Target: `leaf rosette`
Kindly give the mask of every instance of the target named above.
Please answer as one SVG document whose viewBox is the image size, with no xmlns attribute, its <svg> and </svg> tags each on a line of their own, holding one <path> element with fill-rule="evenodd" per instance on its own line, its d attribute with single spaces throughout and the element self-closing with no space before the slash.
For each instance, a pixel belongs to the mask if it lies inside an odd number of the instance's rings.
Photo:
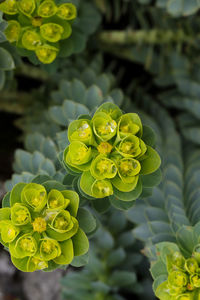
<svg viewBox="0 0 200 300">
<path fill-rule="evenodd" d="M 138 115 L 134 113 L 123 114 L 117 105 L 110 103 L 105 103 L 97 109 L 92 118 L 89 116 L 80 116 L 80 118 L 71 122 L 68 129 L 68 139 L 70 143 L 66 148 L 63 156 L 64 164 L 67 170 L 74 175 L 80 176 L 79 185 L 80 190 L 84 195 L 88 195 L 90 199 L 111 197 L 112 201 L 118 200 L 129 201 L 135 200 L 142 193 L 142 176 L 148 175 L 155 172 L 160 166 L 160 157 L 156 151 L 142 139 L 144 129 L 141 121 Z"/>
<path fill-rule="evenodd" d="M 79 225 L 77 218 L 77 214 L 79 206 L 79 197 L 76 192 L 62 188 L 58 190 L 55 188 L 49 188 L 48 180 L 45 184 L 31 183 L 20 183 L 15 185 L 9 196 L 9 206 L 0 209 L 0 242 L 9 250 L 13 264 L 20 270 L 26 272 L 31 272 L 39 270 L 49 271 L 71 263 L 75 256 L 80 256 L 87 253 L 89 246 L 88 240 L 85 234 Z"/>
<path fill-rule="evenodd" d="M 72 33 L 72 27 L 71 27 L 73 20 L 77 17 L 76 7 L 70 3 L 65 3 L 58 5 L 52 0 L 45 0 L 41 1 L 31 0 L 6 0 L 0 4 L 0 10 L 6 15 L 8 15 L 8 26 L 5 31 L 5 34 L 9 42 L 13 43 L 20 48 L 24 48 L 27 52 L 27 57 L 33 53 L 35 53 L 40 62 L 44 64 L 49 64 L 53 62 L 59 53 L 60 47 L 60 41 L 68 39 Z"/>
</svg>

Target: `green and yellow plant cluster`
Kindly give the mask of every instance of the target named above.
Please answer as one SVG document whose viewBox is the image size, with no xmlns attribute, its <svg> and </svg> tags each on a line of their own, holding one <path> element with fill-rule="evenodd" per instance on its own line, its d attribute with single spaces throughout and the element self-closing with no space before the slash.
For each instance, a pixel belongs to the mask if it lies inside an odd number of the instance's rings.
<svg viewBox="0 0 200 300">
<path fill-rule="evenodd" d="M 69 146 L 65 149 L 63 158 L 65 164 L 68 169 L 76 173 L 81 173 L 80 186 L 82 190 L 85 194 L 95 198 L 104 198 L 113 195 L 114 191 L 119 192 L 126 193 L 134 191 L 141 184 L 139 180 L 141 175 L 147 175 L 156 171 L 160 165 L 160 158 L 156 151 L 142 140 L 143 132 L 143 126 L 139 116 L 135 113 L 131 113 L 123 114 L 117 105 L 110 103 L 104 103 L 97 109 L 92 118 L 89 116 L 84 116 L 70 123 L 68 130 L 68 138 L 70 142 Z"/>
<path fill-rule="evenodd" d="M 9 42 L 14 43 L 17 47 L 26 49 L 26 50 L 34 52 L 39 60 L 44 64 L 49 64 L 53 62 L 57 56 L 60 50 L 59 41 L 64 40 L 69 38 L 72 32 L 71 22 L 77 17 L 76 7 L 70 3 L 63 3 L 57 6 L 54 0 L 42 0 L 44 1 L 36 0 L 7 0 L 0 4 L 0 9 L 7 17 L 8 26 L 5 31 L 5 34 Z"/>
<path fill-rule="evenodd" d="M 1 242 L 10 253 L 13 264 L 20 270 L 26 272 L 32 272 L 38 270 L 42 270 L 47 271 L 63 265 L 67 265 L 71 263 L 75 256 L 83 255 L 87 252 L 89 246 L 87 237 L 80 227 L 77 218 L 77 214 L 79 206 L 79 197 L 76 192 L 69 190 L 46 189 L 44 185 L 33 183 L 19 183 L 13 189 L 8 200 L 9 207 L 0 208 L 0 226 Z"/>
</svg>

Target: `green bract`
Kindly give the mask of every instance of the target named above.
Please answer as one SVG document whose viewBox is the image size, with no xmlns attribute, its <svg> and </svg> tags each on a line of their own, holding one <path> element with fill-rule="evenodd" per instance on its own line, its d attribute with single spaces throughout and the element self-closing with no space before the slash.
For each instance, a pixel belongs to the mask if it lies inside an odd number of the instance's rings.
<svg viewBox="0 0 200 300">
<path fill-rule="evenodd" d="M 184 256 L 180 251 L 177 245 L 172 243 L 164 242 L 156 245 L 157 249 L 158 260 L 152 263 L 151 270 L 153 276 L 155 280 L 154 285 L 154 290 L 157 297 L 161 300 L 188 300 L 199 299 L 200 295 L 200 265 L 194 257 L 194 250 L 192 256 L 193 257 L 185 258 Z M 160 274 L 162 269 L 162 275 Z"/>
<path fill-rule="evenodd" d="M 99 107 L 92 118 L 84 116 L 70 123 L 68 130 L 68 138 L 70 142 L 69 146 L 65 150 L 63 160 L 68 171 L 74 174 L 82 173 L 80 180 L 80 187 L 83 192 L 93 198 L 102 198 L 114 195 L 117 199 L 127 201 L 135 200 L 140 195 L 142 191 L 141 175 L 146 175 L 154 172 L 160 167 L 160 158 L 156 151 L 142 139 L 143 135 L 143 127 L 139 116 L 135 113 L 123 114 L 121 110 L 115 104 L 109 103 L 105 103 Z"/>
<path fill-rule="evenodd" d="M 0 9 L 4 14 L 9 15 L 8 27 L 6 28 L 5 33 L 7 38 L 11 43 L 15 43 L 17 47 L 27 49 L 25 50 L 34 51 L 39 60 L 44 64 L 48 64 L 54 61 L 60 50 L 59 41 L 69 38 L 72 32 L 71 21 L 76 18 L 76 7 L 70 3 L 65 3 L 57 6 L 53 0 L 44 0 L 40 1 L 34 0 L 7 0 L 0 4 Z"/>
<path fill-rule="evenodd" d="M 79 198 L 76 192 L 65 190 L 50 189 L 44 185 L 33 183 L 19 183 L 12 189 L 9 200 L 11 207 L 5 207 L 0 209 L 0 227 L 1 243 L 8 248 L 11 255 L 11 259 L 14 265 L 23 272 L 31 272 L 43 269 L 48 271 L 56 268 L 62 265 L 66 265 L 70 264 L 75 256 L 79 256 L 85 254 L 88 250 L 89 245 L 88 240 L 85 234 L 79 226 L 78 220 L 76 218 L 79 205 Z"/>
</svg>

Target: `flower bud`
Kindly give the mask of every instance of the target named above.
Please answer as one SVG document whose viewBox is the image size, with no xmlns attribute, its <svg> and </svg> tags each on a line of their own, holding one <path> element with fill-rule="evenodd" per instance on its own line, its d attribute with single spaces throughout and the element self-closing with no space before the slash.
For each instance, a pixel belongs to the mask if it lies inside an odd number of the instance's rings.
<svg viewBox="0 0 200 300">
<path fill-rule="evenodd" d="M 69 3 L 65 3 L 63 4 L 62 4 L 58 7 L 57 16 L 63 19 L 67 20 L 71 20 L 75 19 L 77 15 L 77 11 L 75 6 L 73 4 Z"/>
</svg>

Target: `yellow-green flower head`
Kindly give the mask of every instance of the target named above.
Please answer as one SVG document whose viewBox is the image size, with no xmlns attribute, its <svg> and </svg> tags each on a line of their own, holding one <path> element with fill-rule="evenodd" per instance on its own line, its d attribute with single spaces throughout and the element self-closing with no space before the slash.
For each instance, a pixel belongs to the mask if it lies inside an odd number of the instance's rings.
<svg viewBox="0 0 200 300">
<path fill-rule="evenodd" d="M 166 281 L 162 282 L 157 288 L 155 292 L 157 297 L 161 300 L 167 299 L 184 300 L 188 300 L 199 299 L 200 277 L 200 270 L 199 265 L 197 261 L 194 257 L 186 258 L 182 255 L 180 251 L 174 251 L 176 252 L 167 255 L 166 269 L 168 273 L 168 277 Z M 161 254 L 161 256 L 166 253 L 164 247 Z M 170 249 L 168 247 L 168 254 Z"/>
<path fill-rule="evenodd" d="M 35 0 L 18 0 L 17 3 L 17 7 L 20 12 L 25 15 L 29 17 L 34 12 L 36 5 Z"/>
<path fill-rule="evenodd" d="M 21 29 L 21 27 L 19 23 L 20 22 L 18 22 L 14 20 L 10 20 L 12 21 L 8 21 L 8 25 L 6 29 L 5 28 L 5 33 L 9 42 L 16 42 L 18 41 Z"/>
<path fill-rule="evenodd" d="M 27 30 L 27 32 L 26 30 L 22 36 L 22 45 L 23 45 L 25 49 L 32 50 L 36 50 L 38 46 L 42 44 L 40 35 L 35 31 L 33 30 Z"/>
<path fill-rule="evenodd" d="M 97 109 L 92 118 L 88 116 L 72 121 L 68 128 L 68 139 L 70 143 L 67 147 L 64 152 L 63 158 L 66 168 L 69 172 L 82 173 L 79 186 L 84 193 L 95 198 L 103 198 L 118 193 L 122 201 L 125 197 L 120 192 L 127 193 L 131 192 L 138 187 L 142 192 L 141 186 L 140 175 L 150 174 L 156 171 L 160 165 L 160 160 L 159 156 L 153 148 L 148 145 L 142 140 L 143 128 L 141 121 L 138 115 L 134 113 L 123 114 L 117 105 L 110 103 L 105 103 Z"/>
<path fill-rule="evenodd" d="M 186 274 L 184 272 L 178 271 L 174 271 L 170 273 L 168 279 L 169 285 L 175 288 L 179 287 L 180 288 L 184 287 L 186 286 L 188 282 L 188 278 Z"/>
<path fill-rule="evenodd" d="M 77 16 L 77 12 L 76 8 L 73 4 L 69 3 L 63 3 L 65 4 L 61 4 L 58 8 L 57 15 L 61 18 L 67 20 L 72 20 L 76 18 Z"/>
<path fill-rule="evenodd" d="M 74 255 L 80 255 L 84 254 L 86 250 L 80 250 L 85 247 L 79 249 L 77 254 L 77 248 L 82 247 L 80 243 L 85 243 L 88 251 L 88 241 L 86 236 L 79 226 L 78 220 L 76 218 L 79 205 L 79 198 L 77 193 L 73 191 L 52 189 L 46 188 L 46 186 L 41 184 L 31 183 L 27 184 L 23 183 L 19 183 L 13 189 L 10 195 L 10 207 L 0 208 L 0 227 L 1 243 L 9 249 L 12 261 L 15 266 L 22 271 L 31 272 L 44 269 L 47 270 L 52 267 L 52 263 L 55 268 L 65 264 L 70 264 L 74 257 Z"/>
<path fill-rule="evenodd" d="M 55 1 L 50 0 L 46 0 L 42 2 L 38 8 L 38 14 L 40 17 L 47 18 L 51 17 L 56 14 L 58 8 L 57 7 L 55 3 L 53 2 Z"/>
<path fill-rule="evenodd" d="M 193 287 L 194 286 L 196 288 L 200 288 L 200 278 L 199 274 L 193 274 L 192 276 L 191 274 L 190 281 Z"/>
<path fill-rule="evenodd" d="M 59 50 L 55 47 L 46 44 L 44 45 L 38 46 L 35 51 L 36 55 L 40 61 L 44 64 L 48 64 L 52 63 L 55 59 Z"/>
<path fill-rule="evenodd" d="M 91 126 L 91 122 L 88 120 L 80 119 L 82 120 L 77 120 L 71 123 L 70 124 L 68 128 L 68 133 L 69 141 L 71 142 L 76 141 L 80 141 L 86 144 L 87 145 L 92 144 L 94 138 Z"/>
<path fill-rule="evenodd" d="M 54 0 L 42 0 L 38 2 L 37 0 L 7 0 L 0 4 L 0 9 L 5 15 L 9 15 L 8 27 L 5 30 L 5 34 L 9 42 L 14 43 L 17 47 L 26 49 L 34 52 L 39 60 L 44 64 L 49 64 L 54 61 L 59 53 L 61 40 L 68 39 L 72 33 L 72 20 L 76 18 L 76 7 L 70 3 L 64 3 L 58 6 L 57 5 Z"/>
<path fill-rule="evenodd" d="M 190 258 L 186 260 L 185 263 L 185 269 L 186 269 L 188 273 L 192 274 L 196 273 L 199 267 L 197 262 L 195 258 Z"/>
<path fill-rule="evenodd" d="M 92 195 L 96 198 L 102 198 L 107 197 L 113 194 L 113 190 L 112 185 L 108 180 L 98 180 L 94 182 L 92 186 Z"/>
<path fill-rule="evenodd" d="M 40 28 L 40 32 L 42 37 L 48 41 L 51 42 L 58 42 L 61 38 L 64 30 L 63 27 L 55 23 L 46 23 L 48 24 L 43 24 Z"/>
<path fill-rule="evenodd" d="M 173 266 L 174 266 L 179 269 L 184 269 L 185 261 L 185 259 L 181 253 L 177 251 L 178 252 L 174 252 L 171 259 L 172 259 L 172 262 Z"/>
<path fill-rule="evenodd" d="M 0 4 L 0 10 L 4 13 L 9 15 L 13 15 L 17 14 L 18 11 L 17 6 L 17 1 L 15 0 L 6 0 Z"/>
</svg>

